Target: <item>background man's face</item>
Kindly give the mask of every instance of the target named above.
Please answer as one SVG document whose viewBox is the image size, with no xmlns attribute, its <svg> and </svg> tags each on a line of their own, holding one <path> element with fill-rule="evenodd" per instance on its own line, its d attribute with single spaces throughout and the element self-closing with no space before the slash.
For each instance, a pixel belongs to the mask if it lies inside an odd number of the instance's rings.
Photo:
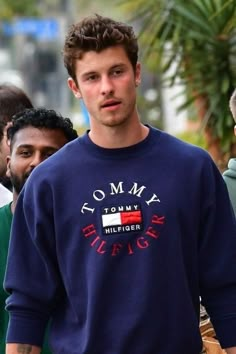
<svg viewBox="0 0 236 354">
<path fill-rule="evenodd" d="M 63 131 L 59 129 L 48 129 L 44 128 L 40 129 L 35 127 L 29 126 L 18 131 L 11 142 L 12 146 L 11 156 L 8 156 L 8 165 L 7 174 L 11 179 L 14 190 L 19 194 L 25 183 L 28 177 L 36 166 L 60 149 L 60 148 L 68 142 Z"/>
</svg>

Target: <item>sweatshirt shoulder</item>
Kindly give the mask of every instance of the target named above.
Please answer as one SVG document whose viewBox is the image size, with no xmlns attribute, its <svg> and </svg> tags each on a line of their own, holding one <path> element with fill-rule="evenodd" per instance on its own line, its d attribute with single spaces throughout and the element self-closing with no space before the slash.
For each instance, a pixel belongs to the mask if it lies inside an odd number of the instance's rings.
<svg viewBox="0 0 236 354">
<path fill-rule="evenodd" d="M 161 132 L 160 137 L 160 144 L 162 145 L 162 149 L 165 150 L 167 155 L 172 156 L 172 158 L 175 158 L 181 160 L 183 159 L 187 161 L 188 160 L 192 161 L 195 163 L 197 163 L 201 161 L 212 161 L 212 159 L 210 155 L 207 151 L 200 147 L 189 143 L 182 140 L 170 134 L 165 132 Z"/>
</svg>

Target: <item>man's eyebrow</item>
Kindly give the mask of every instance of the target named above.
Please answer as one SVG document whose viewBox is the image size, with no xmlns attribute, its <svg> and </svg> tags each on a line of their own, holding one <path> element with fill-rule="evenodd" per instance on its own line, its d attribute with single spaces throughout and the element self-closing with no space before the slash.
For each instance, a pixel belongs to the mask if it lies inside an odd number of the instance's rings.
<svg viewBox="0 0 236 354">
<path fill-rule="evenodd" d="M 17 146 L 17 149 L 22 148 L 31 148 L 34 146 L 31 144 L 21 144 Z"/>
<path fill-rule="evenodd" d="M 118 63 L 117 63 L 108 68 L 108 71 L 114 70 L 114 69 L 122 67 L 126 67 L 128 65 L 124 64 L 126 63 L 120 62 Z M 85 77 L 92 75 L 96 75 L 99 74 L 99 70 L 97 71 L 93 71 L 95 70 L 91 71 L 90 71 L 82 73 L 81 77 L 83 77 L 81 78 Z"/>
<path fill-rule="evenodd" d="M 45 146 L 45 148 L 44 146 L 42 150 L 45 150 L 43 151 L 48 150 L 52 150 L 56 151 L 60 148 L 57 146 Z"/>
<path fill-rule="evenodd" d="M 17 149 L 24 148 L 34 148 L 34 145 L 30 144 L 21 144 L 17 146 Z M 56 146 L 49 146 L 51 145 L 42 147 L 42 150 L 58 150 L 58 147 Z"/>
<path fill-rule="evenodd" d="M 110 69 L 112 69 L 118 67 L 124 67 L 128 66 L 124 63 L 120 62 L 121 63 L 117 63 L 113 65 Z"/>
<path fill-rule="evenodd" d="M 81 77 L 82 75 L 82 78 L 92 75 L 95 75 L 99 73 L 95 71 L 90 71 L 82 73 Z"/>
</svg>

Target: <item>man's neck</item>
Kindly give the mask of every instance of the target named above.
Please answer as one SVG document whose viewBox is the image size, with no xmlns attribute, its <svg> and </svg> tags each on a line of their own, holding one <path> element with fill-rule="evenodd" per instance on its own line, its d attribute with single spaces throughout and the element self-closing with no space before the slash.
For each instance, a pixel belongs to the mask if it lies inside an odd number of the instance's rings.
<svg viewBox="0 0 236 354">
<path fill-rule="evenodd" d="M 11 211 L 13 215 L 15 210 L 17 200 L 18 198 L 18 194 L 13 187 L 13 200 L 11 204 Z"/>
<path fill-rule="evenodd" d="M 147 136 L 149 131 L 148 127 L 140 123 L 138 123 L 136 127 L 132 127 L 132 129 L 120 129 L 120 127 L 104 127 L 104 129 L 99 131 L 91 128 L 89 135 L 90 139 L 97 145 L 104 148 L 121 148 L 131 146 L 136 144 L 144 140 Z"/>
</svg>

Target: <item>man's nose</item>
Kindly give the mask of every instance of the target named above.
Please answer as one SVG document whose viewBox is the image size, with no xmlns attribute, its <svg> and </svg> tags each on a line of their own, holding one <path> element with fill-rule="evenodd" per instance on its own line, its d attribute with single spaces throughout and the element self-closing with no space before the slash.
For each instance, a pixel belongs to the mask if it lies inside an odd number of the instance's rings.
<svg viewBox="0 0 236 354">
<path fill-rule="evenodd" d="M 44 160 L 43 155 L 38 152 L 36 152 L 32 157 L 30 164 L 31 167 L 36 167 L 38 165 Z"/>
<path fill-rule="evenodd" d="M 101 93 L 104 95 L 110 94 L 114 92 L 114 88 L 112 80 L 107 76 L 105 76 L 101 78 Z"/>
</svg>

